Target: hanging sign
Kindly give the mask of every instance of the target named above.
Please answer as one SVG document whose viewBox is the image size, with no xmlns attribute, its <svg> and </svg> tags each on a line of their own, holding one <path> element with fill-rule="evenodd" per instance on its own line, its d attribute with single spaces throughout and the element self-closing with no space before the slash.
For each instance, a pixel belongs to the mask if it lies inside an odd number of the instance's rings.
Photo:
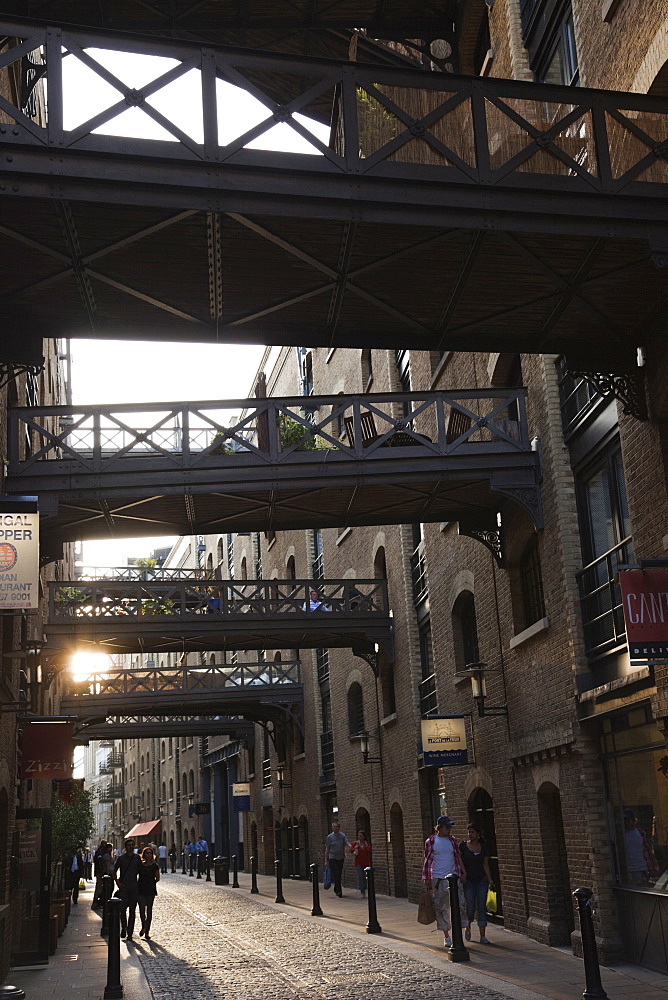
<svg viewBox="0 0 668 1000">
<path fill-rule="evenodd" d="M 72 778 L 73 768 L 73 724 L 60 722 L 24 722 L 23 728 L 21 778 L 49 780 Z"/>
<path fill-rule="evenodd" d="M 0 513 L 0 609 L 24 610 L 37 609 L 39 605 L 39 516 L 38 512 L 10 512 L 3 509 Z"/>
<path fill-rule="evenodd" d="M 235 812 L 246 812 L 250 811 L 250 783 L 244 782 L 232 784 L 233 808 Z"/>
<path fill-rule="evenodd" d="M 626 632 L 630 658 L 632 663 L 668 659 L 668 569 L 622 570 L 619 575 Z"/>
<path fill-rule="evenodd" d="M 465 717 L 457 716 L 431 716 L 421 720 L 421 729 L 423 753 L 423 762 L 427 766 L 465 765 L 469 763 L 468 754 L 468 743 Z"/>
</svg>

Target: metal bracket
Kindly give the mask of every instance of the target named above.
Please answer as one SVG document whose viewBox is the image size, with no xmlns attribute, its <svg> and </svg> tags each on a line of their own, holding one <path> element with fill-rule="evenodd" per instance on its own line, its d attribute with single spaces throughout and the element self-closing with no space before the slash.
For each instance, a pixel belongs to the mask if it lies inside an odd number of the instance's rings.
<svg viewBox="0 0 668 1000">
<path fill-rule="evenodd" d="M 632 416 L 641 421 L 646 421 L 648 417 L 643 375 L 640 371 L 624 374 L 616 374 L 568 369 L 566 373 L 571 379 L 582 379 L 595 389 L 595 391 L 605 397 L 613 397 L 622 404 L 624 414 Z"/>
<path fill-rule="evenodd" d="M 353 655 L 362 659 L 370 666 L 376 678 L 378 678 L 380 674 L 379 661 L 380 655 L 380 651 L 367 651 L 363 650 L 358 647 L 353 647 L 352 650 Z"/>
<path fill-rule="evenodd" d="M 23 374 L 30 374 L 36 377 L 44 370 L 46 364 L 31 364 L 19 362 L 12 362 L 0 361 L 0 389 L 4 388 L 11 382 Z"/>
<path fill-rule="evenodd" d="M 505 557 L 500 528 L 490 529 L 478 529 L 459 522 L 458 527 L 458 535 L 469 537 L 482 543 L 492 554 L 499 568 L 505 568 Z"/>
</svg>

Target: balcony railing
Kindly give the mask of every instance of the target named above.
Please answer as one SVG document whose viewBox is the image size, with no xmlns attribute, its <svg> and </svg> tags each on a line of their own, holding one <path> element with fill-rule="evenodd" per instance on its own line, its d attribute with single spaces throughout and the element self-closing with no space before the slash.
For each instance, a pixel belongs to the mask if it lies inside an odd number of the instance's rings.
<svg viewBox="0 0 668 1000">
<path fill-rule="evenodd" d="M 98 797 L 98 801 L 102 803 L 108 803 L 123 798 L 124 794 L 124 786 L 121 784 L 114 784 L 110 783 L 105 787 L 101 788 Z"/>
<path fill-rule="evenodd" d="M 632 563 L 634 558 L 632 538 L 630 536 L 583 568 L 577 575 L 587 657 L 595 659 L 609 652 L 623 644 L 626 638 L 621 591 L 618 581 L 619 565 Z"/>
<path fill-rule="evenodd" d="M 218 467 L 241 468 L 248 464 L 311 460 L 388 459 L 387 448 L 411 449 L 411 453 L 438 456 L 526 451 L 530 447 L 526 422 L 525 388 L 439 392 L 313 396 L 313 420 L 303 416 L 303 397 L 252 399 L 190 403 L 132 404 L 102 406 L 13 408 L 10 419 L 10 474 L 20 479 L 39 472 L 40 476 L 110 472 L 116 475 L 122 470 L 201 469 L 209 462 Z M 32 433 L 34 453 L 23 461 L 18 443 L 25 427 Z M 170 572 L 130 566 L 123 573 L 149 579 Z M 243 413 L 241 418 L 230 418 L 230 412 Z M 54 431 L 54 418 L 60 427 Z M 340 437 L 340 426 L 347 428 Z"/>
<path fill-rule="evenodd" d="M 437 711 L 438 706 L 437 703 L 436 676 L 435 673 L 423 679 L 419 685 L 419 696 L 420 712 L 421 716 L 426 716 Z"/>
<path fill-rule="evenodd" d="M 324 732 L 320 735 L 321 755 L 321 768 L 323 773 L 327 773 L 333 771 L 335 766 L 334 753 L 334 739 L 332 731 Z"/>
<path fill-rule="evenodd" d="M 267 661 L 259 663 L 220 664 L 203 667 L 131 669 L 96 672 L 71 682 L 69 693 L 76 697 L 118 695 L 132 695 L 146 693 L 214 693 L 224 688 L 239 688 L 262 685 L 267 686 L 274 685 L 301 684 L 300 661 Z"/>
<path fill-rule="evenodd" d="M 317 581 L 281 580 L 259 581 L 217 581 L 214 587 L 182 580 L 138 582 L 132 581 L 63 581 L 50 583 L 49 606 L 49 624 L 115 621 L 121 626 L 135 620 L 147 626 L 156 618 L 176 625 L 180 620 L 213 624 L 221 620 L 250 621 L 246 616 L 253 615 L 259 628 L 261 620 L 319 620 L 333 623 L 339 618 L 386 618 L 388 614 L 387 586 L 384 580 L 344 580 Z M 319 594 L 317 601 L 311 599 L 312 590 Z M 274 671 L 281 664 L 273 664 Z M 194 668 L 188 671 L 194 677 Z"/>
</svg>

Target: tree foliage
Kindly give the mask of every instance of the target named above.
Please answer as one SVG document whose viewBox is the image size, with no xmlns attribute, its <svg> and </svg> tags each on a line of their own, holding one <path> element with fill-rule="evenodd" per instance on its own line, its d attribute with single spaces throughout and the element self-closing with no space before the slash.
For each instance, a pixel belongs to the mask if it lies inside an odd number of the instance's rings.
<svg viewBox="0 0 668 1000">
<path fill-rule="evenodd" d="M 89 841 L 95 822 L 92 807 L 92 797 L 91 792 L 75 788 L 70 802 L 55 795 L 52 804 L 52 856 L 55 862 L 72 857 L 78 849 L 83 849 Z"/>
</svg>

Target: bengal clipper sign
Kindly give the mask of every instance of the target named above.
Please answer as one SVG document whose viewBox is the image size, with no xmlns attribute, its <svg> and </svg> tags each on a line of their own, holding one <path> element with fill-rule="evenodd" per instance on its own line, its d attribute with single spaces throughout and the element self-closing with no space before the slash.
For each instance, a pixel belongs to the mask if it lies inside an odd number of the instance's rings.
<svg viewBox="0 0 668 1000">
<path fill-rule="evenodd" d="M 668 569 L 622 570 L 619 575 L 629 653 L 631 661 L 664 659 L 668 657 Z"/>
<path fill-rule="evenodd" d="M 39 514 L 35 512 L 4 512 L 0 512 L 0 609 L 26 610 L 38 608 L 39 602 Z"/>
</svg>

